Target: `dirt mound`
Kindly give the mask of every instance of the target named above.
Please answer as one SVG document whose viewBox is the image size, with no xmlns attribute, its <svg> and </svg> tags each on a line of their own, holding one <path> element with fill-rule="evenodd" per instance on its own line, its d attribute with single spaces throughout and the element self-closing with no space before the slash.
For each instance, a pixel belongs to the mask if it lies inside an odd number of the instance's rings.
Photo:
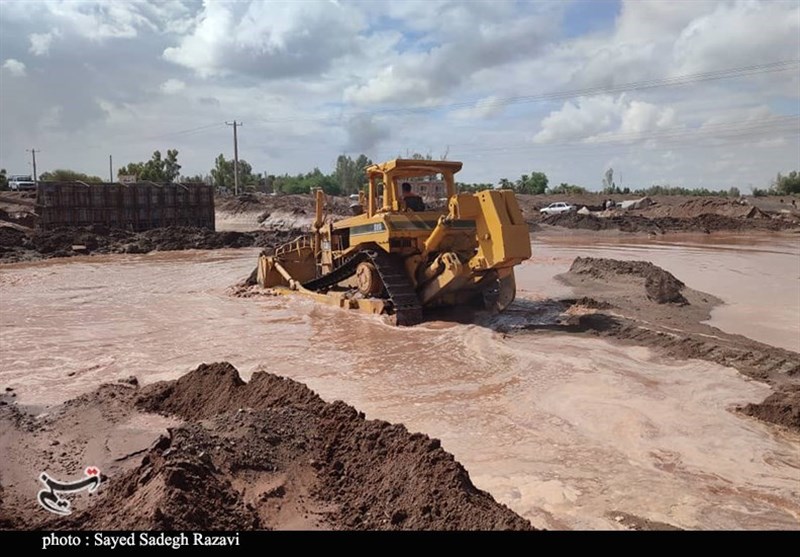
<svg viewBox="0 0 800 557">
<path fill-rule="evenodd" d="M 206 452 L 217 470 L 225 470 L 235 475 L 240 471 L 267 468 L 267 473 L 300 467 L 303 473 L 315 477 L 310 493 L 328 507 L 325 520 L 335 527 L 351 529 L 465 529 L 530 528 L 529 524 L 473 485 L 463 467 L 441 448 L 439 441 L 420 434 L 411 434 L 402 426 L 379 421 L 367 421 L 362 414 L 342 402 L 326 403 L 304 385 L 264 372 L 255 373 L 248 384 L 242 381 L 235 368 L 226 362 L 201 366 L 177 381 L 157 384 L 143 389 L 137 405 L 147 411 L 173 414 L 188 420 L 211 420 L 210 432 L 236 438 L 235 448 L 226 449 L 228 455 L 220 459 L 220 444 Z M 249 503 L 256 506 L 257 519 L 254 523 L 265 527 L 269 513 L 259 509 L 257 500 Z M 286 492 L 286 484 L 258 496 L 268 501 L 275 491 Z M 269 453 L 278 446 L 286 453 L 268 458 L 252 456 Z M 195 434 L 191 443 L 195 446 L 200 435 Z M 249 434 L 255 426 L 257 435 Z M 229 458 L 231 451 L 239 456 Z"/>
<path fill-rule="evenodd" d="M 7 250 L 18 247 L 23 247 L 27 236 L 25 232 L 15 228 L 7 226 L 0 226 L 0 254 L 5 250 Z"/>
<path fill-rule="evenodd" d="M 563 213 L 545 216 L 541 221 L 541 224 L 545 224 L 553 226 L 596 231 L 616 228 L 610 220 L 597 217 L 593 215 L 587 215 L 575 212 Z"/>
<path fill-rule="evenodd" d="M 643 213 L 650 217 L 670 217 L 684 219 L 700 217 L 704 215 L 717 215 L 739 219 L 761 218 L 766 219 L 770 218 L 766 213 L 755 207 L 735 200 L 716 198 L 698 198 L 692 199 L 675 206 L 660 205 L 646 209 Z"/>
<path fill-rule="evenodd" d="M 11 404 L 0 405 L 0 449 L 7 458 L 0 473 L 5 477 L 25 477 L 32 466 L 66 478 L 80 475 L 87 461 L 103 470 L 103 483 L 96 494 L 76 495 L 72 515 L 56 518 L 30 503 L 35 492 L 28 482 L 9 482 L 1 493 L 0 526 L 26 529 L 151 530 L 348 529 L 530 529 L 532 525 L 473 485 L 466 470 L 432 438 L 386 422 L 365 420 L 364 415 L 342 402 L 327 403 L 301 383 L 263 372 L 255 373 L 248 383 L 243 382 L 235 368 L 226 362 L 201 366 L 177 380 L 139 388 L 136 381 L 105 385 L 34 418 Z"/>
<path fill-rule="evenodd" d="M 670 303 L 689 304 L 682 294 L 685 285 L 670 273 L 649 262 L 641 261 L 623 261 L 610 259 L 586 257 L 579 257 L 574 260 L 569 272 L 575 275 L 587 275 L 595 279 L 610 281 L 619 280 L 619 276 L 644 279 L 644 286 L 647 298 L 660 304 Z"/>
<path fill-rule="evenodd" d="M 215 210 L 223 210 L 235 214 L 252 211 L 258 211 L 263 210 L 264 203 L 263 201 L 267 197 L 257 194 L 247 193 L 232 197 L 220 197 L 215 200 Z"/>
<path fill-rule="evenodd" d="M 664 232 L 699 232 L 708 233 L 720 231 L 777 231 L 793 229 L 800 226 L 800 222 L 792 219 L 772 218 L 767 215 L 762 218 L 752 218 L 736 217 L 719 214 L 702 214 L 697 216 L 688 218 L 662 217 L 648 219 Z"/>
<path fill-rule="evenodd" d="M 770 395 L 763 402 L 756 404 L 748 404 L 741 410 L 746 414 L 765 421 L 785 426 L 800 431 L 800 385 L 796 384 L 792 385 L 785 385 Z"/>
<path fill-rule="evenodd" d="M 770 217 L 756 208 L 750 207 L 747 214 L 758 212 L 759 217 L 745 216 L 738 217 L 711 213 L 683 217 L 667 216 L 645 216 L 638 214 L 619 213 L 607 216 L 601 216 L 573 212 L 547 216 L 541 219 L 540 224 L 580 230 L 600 231 L 607 230 L 618 230 L 622 232 L 657 234 L 663 234 L 671 232 L 695 232 L 708 233 L 722 231 L 777 231 L 797 228 L 800 224 L 796 220 Z M 674 206 L 665 212 L 673 213 Z"/>
<path fill-rule="evenodd" d="M 169 431 L 169 437 L 162 437 L 146 455 L 135 470 L 109 482 L 102 499 L 90 508 L 67 518 L 47 523 L 42 527 L 55 529 L 152 530 L 248 530 L 260 527 L 254 512 L 248 508 L 223 471 L 216 467 L 207 453 L 202 450 L 216 446 L 220 441 L 196 423 Z"/>
<path fill-rule="evenodd" d="M 245 383 L 231 364 L 224 362 L 212 364 L 201 364 L 197 369 L 175 381 L 155 384 L 144 389 L 137 405 L 143 410 L 175 415 L 188 420 L 204 419 L 218 414 L 233 411 L 243 407 L 262 408 L 278 405 L 289 406 L 311 406 L 318 410 L 326 403 L 306 387 L 289 379 L 266 373 L 255 373 L 249 383 Z"/>
<path fill-rule="evenodd" d="M 290 194 L 270 195 L 258 193 L 254 194 L 246 194 L 235 197 L 222 197 L 217 199 L 215 203 L 215 209 L 220 212 L 229 213 L 234 215 L 249 212 L 259 213 L 258 217 L 262 222 L 268 218 L 271 213 L 285 213 L 295 215 L 313 215 L 315 210 L 315 197 L 310 194 Z M 326 209 L 329 215 L 342 217 L 351 215 L 350 206 L 351 202 L 347 197 L 333 196 L 326 196 Z"/>
<path fill-rule="evenodd" d="M 7 262 L 98 253 L 148 253 L 154 251 L 256 247 L 274 247 L 291 240 L 302 233 L 297 229 L 264 229 L 252 232 L 216 231 L 194 227 L 171 227 L 148 230 L 140 233 L 94 225 L 86 227 L 37 230 L 30 233 L 7 227 L 0 227 L 0 261 Z"/>
</svg>

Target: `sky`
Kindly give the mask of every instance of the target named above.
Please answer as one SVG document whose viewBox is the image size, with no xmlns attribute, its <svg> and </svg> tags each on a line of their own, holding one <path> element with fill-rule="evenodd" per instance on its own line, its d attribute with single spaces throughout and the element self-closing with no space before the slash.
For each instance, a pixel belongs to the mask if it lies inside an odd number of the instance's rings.
<svg viewBox="0 0 800 557">
<path fill-rule="evenodd" d="M 31 149 L 37 150 L 37 172 L 62 168 L 108 177 L 110 154 L 115 167 L 149 159 L 154 150 L 178 149 L 183 175 L 208 174 L 217 155 L 233 156 L 233 130 L 226 122 L 239 121 L 239 155 L 258 172 L 277 174 L 333 170 L 337 156 L 365 154 L 376 162 L 417 153 L 464 162 L 459 181 L 493 183 L 537 171 L 546 172 L 551 184 L 568 183 L 598 190 L 607 169 L 612 167 L 616 184 L 633 188 L 654 185 L 747 189 L 767 186 L 777 173 L 800 169 L 800 1 L 646 1 L 516 1 L 488 0 L 227 2 L 184 0 L 149 2 L 0 0 L 0 166 L 12 174 L 31 173 Z"/>
</svg>

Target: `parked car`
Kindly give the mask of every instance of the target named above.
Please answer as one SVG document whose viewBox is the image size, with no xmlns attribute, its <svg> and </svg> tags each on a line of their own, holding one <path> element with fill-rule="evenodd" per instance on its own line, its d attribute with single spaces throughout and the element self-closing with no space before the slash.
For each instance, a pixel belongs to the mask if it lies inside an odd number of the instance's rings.
<svg viewBox="0 0 800 557">
<path fill-rule="evenodd" d="M 11 175 L 8 180 L 8 185 L 10 190 L 15 191 L 30 191 L 36 189 L 36 184 L 29 175 Z"/>
<path fill-rule="evenodd" d="M 576 211 L 577 207 L 573 205 L 563 202 L 555 202 L 544 208 L 540 209 L 540 213 L 547 215 L 559 214 L 562 213 Z"/>
</svg>

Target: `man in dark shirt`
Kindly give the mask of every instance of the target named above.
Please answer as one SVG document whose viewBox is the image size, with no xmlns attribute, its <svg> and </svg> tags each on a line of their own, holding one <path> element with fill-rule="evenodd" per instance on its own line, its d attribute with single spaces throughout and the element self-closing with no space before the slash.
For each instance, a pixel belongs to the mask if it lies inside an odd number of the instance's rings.
<svg viewBox="0 0 800 557">
<path fill-rule="evenodd" d="M 402 196 L 405 206 L 413 211 L 425 211 L 425 206 L 421 197 L 412 192 L 412 188 L 410 182 L 404 182 L 401 184 Z"/>
</svg>

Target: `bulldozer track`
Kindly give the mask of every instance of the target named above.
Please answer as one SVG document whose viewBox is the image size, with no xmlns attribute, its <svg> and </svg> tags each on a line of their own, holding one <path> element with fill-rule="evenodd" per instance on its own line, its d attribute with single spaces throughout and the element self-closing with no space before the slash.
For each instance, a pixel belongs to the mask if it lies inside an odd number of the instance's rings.
<svg viewBox="0 0 800 557">
<path fill-rule="evenodd" d="M 327 274 L 307 282 L 302 285 L 306 289 L 319 292 L 324 291 L 355 275 L 359 263 L 370 261 L 374 264 L 380 276 L 394 312 L 394 317 L 398 326 L 411 326 L 421 323 L 423 319 L 421 304 L 415 291 L 405 272 L 402 260 L 398 257 L 387 253 L 379 249 L 369 249 L 356 252 L 337 268 Z"/>
</svg>

